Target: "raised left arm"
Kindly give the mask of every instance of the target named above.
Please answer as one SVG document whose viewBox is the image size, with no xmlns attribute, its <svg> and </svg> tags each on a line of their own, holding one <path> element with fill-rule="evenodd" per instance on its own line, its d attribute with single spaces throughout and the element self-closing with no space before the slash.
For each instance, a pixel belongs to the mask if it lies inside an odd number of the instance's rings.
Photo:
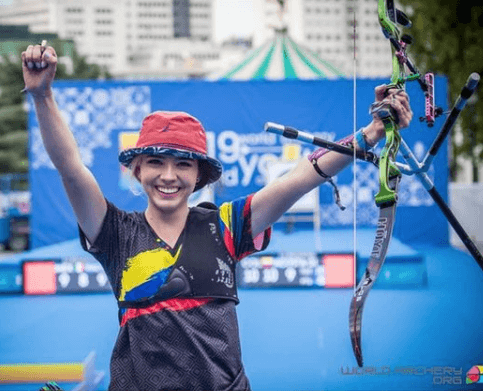
<svg viewBox="0 0 483 391">
<path fill-rule="evenodd" d="M 252 219 L 252 235 L 255 237 L 273 224 L 296 202 L 304 195 L 327 180 L 318 174 L 308 159 L 304 157 L 290 172 L 268 184 L 254 195 L 251 205 Z M 407 95 L 396 90 L 387 90 L 385 86 L 378 86 L 375 91 L 376 101 L 384 100 L 393 107 L 399 116 L 400 128 L 407 127 L 412 117 L 412 112 L 409 106 Z M 352 157 L 341 154 L 330 150 L 317 158 L 317 164 L 320 170 L 329 177 L 334 176 L 353 161 Z M 379 118 L 374 117 L 372 122 L 364 129 L 366 143 L 372 146 L 376 144 L 385 136 L 384 126 Z M 358 149 L 362 149 L 354 139 L 353 144 Z"/>
</svg>

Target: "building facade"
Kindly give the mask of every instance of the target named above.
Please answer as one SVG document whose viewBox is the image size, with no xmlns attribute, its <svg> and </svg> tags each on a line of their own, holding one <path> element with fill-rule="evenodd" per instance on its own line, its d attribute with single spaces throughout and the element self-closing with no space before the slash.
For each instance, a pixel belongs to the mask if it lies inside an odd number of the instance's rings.
<svg viewBox="0 0 483 391">
<path fill-rule="evenodd" d="M 289 34 L 295 41 L 317 52 L 320 57 L 332 63 L 347 74 L 354 74 L 354 69 L 359 77 L 377 77 L 390 75 L 392 68 L 392 59 L 390 45 L 382 33 L 378 20 L 376 0 L 289 0 L 284 2 L 284 8 L 281 13 L 279 2 L 275 0 L 253 0 L 256 25 L 254 41 L 256 46 L 260 45 L 273 35 L 273 26 L 279 27 L 286 26 Z"/>
<path fill-rule="evenodd" d="M 13 0 L 13 4 L 0 10 L 0 24 L 28 24 L 32 32 L 44 32 L 57 33 L 60 38 L 74 40 L 79 51 L 87 60 L 107 67 L 112 74 L 121 76 L 132 75 L 179 77 L 183 74 L 202 77 L 213 67 L 220 69 L 223 56 L 213 42 L 215 0 L 98 0 Z M 258 47 L 274 36 L 274 29 L 288 27 L 288 33 L 296 42 L 309 48 L 347 74 L 357 73 L 360 77 L 387 76 L 391 70 L 391 57 L 390 46 L 382 33 L 377 19 L 377 0 L 285 0 L 283 10 L 277 0 L 252 0 L 254 20 L 253 46 Z"/>
<path fill-rule="evenodd" d="M 14 0 L 11 6 L 3 7 L 0 12 L 0 24 L 28 25 L 33 33 L 57 33 L 60 39 L 72 39 L 76 44 L 77 50 L 90 62 L 105 66 L 114 76 L 155 77 L 200 77 L 207 71 L 198 64 L 216 60 L 219 56 L 219 50 L 212 44 L 213 28 L 213 17 L 212 0 L 120 0 L 115 2 L 110 0 Z"/>
</svg>

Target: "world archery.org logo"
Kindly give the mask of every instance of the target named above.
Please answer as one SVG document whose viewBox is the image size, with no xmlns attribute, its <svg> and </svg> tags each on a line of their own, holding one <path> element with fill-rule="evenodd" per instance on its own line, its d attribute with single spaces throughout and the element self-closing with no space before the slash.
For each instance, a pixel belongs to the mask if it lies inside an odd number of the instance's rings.
<svg viewBox="0 0 483 391">
<path fill-rule="evenodd" d="M 483 365 L 475 365 L 467 372 L 466 377 L 466 384 L 479 383 L 483 383 Z"/>
</svg>

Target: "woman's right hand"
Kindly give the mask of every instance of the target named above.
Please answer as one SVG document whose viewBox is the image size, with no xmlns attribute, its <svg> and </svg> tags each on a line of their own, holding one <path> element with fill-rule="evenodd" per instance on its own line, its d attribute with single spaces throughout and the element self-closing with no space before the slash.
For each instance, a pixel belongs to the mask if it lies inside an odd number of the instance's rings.
<svg viewBox="0 0 483 391">
<path fill-rule="evenodd" d="M 25 85 L 25 89 L 35 97 L 43 96 L 44 97 L 53 95 L 52 94 L 51 86 L 55 76 L 57 61 L 57 56 L 55 51 L 51 46 L 43 48 L 41 45 L 30 45 L 22 54 L 22 68 Z"/>
</svg>

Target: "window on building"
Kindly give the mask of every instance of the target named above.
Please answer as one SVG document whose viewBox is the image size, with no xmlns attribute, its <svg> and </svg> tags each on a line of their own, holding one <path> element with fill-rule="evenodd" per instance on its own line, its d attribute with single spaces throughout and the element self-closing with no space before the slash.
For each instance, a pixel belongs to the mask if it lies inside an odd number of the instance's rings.
<svg viewBox="0 0 483 391">
<path fill-rule="evenodd" d="M 93 11 L 96 13 L 105 14 L 112 14 L 113 10 L 108 8 L 97 8 Z"/>
<path fill-rule="evenodd" d="M 105 37 L 114 35 L 112 31 L 98 30 L 99 31 L 95 31 L 95 35 L 101 37 Z"/>
<path fill-rule="evenodd" d="M 65 12 L 68 13 L 83 13 L 83 10 L 84 9 L 80 8 L 69 7 L 65 9 Z"/>
</svg>

